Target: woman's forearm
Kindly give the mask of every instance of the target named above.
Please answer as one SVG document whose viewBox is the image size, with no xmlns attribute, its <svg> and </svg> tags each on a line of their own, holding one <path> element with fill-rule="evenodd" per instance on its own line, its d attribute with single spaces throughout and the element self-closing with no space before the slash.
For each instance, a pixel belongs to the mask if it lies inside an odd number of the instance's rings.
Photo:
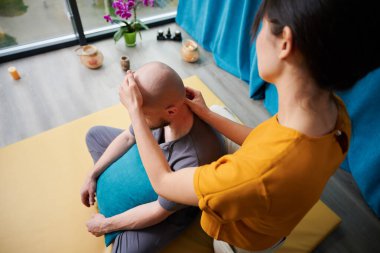
<svg viewBox="0 0 380 253">
<path fill-rule="evenodd" d="M 162 151 L 158 145 L 146 123 L 141 110 L 136 110 L 130 113 L 135 134 L 136 141 L 142 161 L 151 183 L 155 191 L 160 195 L 172 201 L 179 203 L 190 205 L 197 205 L 198 201 L 193 186 L 193 179 L 195 168 L 185 168 L 175 172 L 172 172 L 166 159 Z"/>
<path fill-rule="evenodd" d="M 210 125 L 226 137 L 239 145 L 241 145 L 252 130 L 254 128 L 251 128 L 233 121 L 218 114 L 210 110 L 205 110 L 198 114 L 198 115 L 201 119 Z"/>
</svg>

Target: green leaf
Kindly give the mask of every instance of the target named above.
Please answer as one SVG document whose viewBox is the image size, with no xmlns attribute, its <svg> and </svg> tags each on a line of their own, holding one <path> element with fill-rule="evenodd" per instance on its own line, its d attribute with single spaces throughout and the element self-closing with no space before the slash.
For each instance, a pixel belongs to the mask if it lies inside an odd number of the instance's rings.
<svg viewBox="0 0 380 253">
<path fill-rule="evenodd" d="M 138 32 L 140 30 L 138 24 L 134 23 L 131 25 L 131 26 L 134 31 Z"/>
<path fill-rule="evenodd" d="M 125 30 L 121 28 L 114 34 L 113 38 L 115 42 L 115 43 L 120 40 L 120 39 L 123 35 L 125 31 L 123 31 Z"/>
<path fill-rule="evenodd" d="M 150 28 L 144 24 L 141 20 L 137 19 L 137 22 L 135 23 L 138 23 L 142 29 L 148 30 Z"/>
<path fill-rule="evenodd" d="M 125 23 L 125 22 L 121 20 L 117 20 L 113 19 L 112 22 L 113 23 L 120 24 L 121 23 Z"/>
<path fill-rule="evenodd" d="M 114 17 L 112 17 L 112 20 L 114 21 L 126 23 L 129 21 L 120 18 Z"/>
</svg>

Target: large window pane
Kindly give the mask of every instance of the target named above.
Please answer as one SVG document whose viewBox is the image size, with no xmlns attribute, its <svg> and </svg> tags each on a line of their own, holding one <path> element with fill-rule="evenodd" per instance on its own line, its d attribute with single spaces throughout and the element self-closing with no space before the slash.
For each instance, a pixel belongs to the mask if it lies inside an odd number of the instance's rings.
<svg viewBox="0 0 380 253">
<path fill-rule="evenodd" d="M 66 0 L 0 0 L 0 50 L 6 48 L 33 43 L 66 35 L 73 34 L 73 28 L 67 11 Z"/>
<path fill-rule="evenodd" d="M 112 9 L 111 5 L 114 0 L 77 0 L 78 8 L 80 13 L 83 26 L 85 31 L 96 29 L 109 26 L 103 18 L 103 16 L 112 13 Z M 140 20 L 145 18 L 172 12 L 177 10 L 178 0 L 154 0 L 154 7 L 145 7 L 139 6 L 139 9 L 137 11 L 137 15 Z"/>
</svg>

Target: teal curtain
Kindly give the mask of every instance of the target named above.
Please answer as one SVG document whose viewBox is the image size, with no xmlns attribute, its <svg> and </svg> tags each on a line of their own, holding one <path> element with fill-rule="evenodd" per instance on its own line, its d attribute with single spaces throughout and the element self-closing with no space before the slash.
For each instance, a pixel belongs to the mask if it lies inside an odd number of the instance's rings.
<svg viewBox="0 0 380 253">
<path fill-rule="evenodd" d="M 226 0 L 222 1 L 206 0 L 193 0 L 189 1 L 183 0 L 179 0 L 176 22 L 188 33 L 205 49 L 212 52 L 217 65 L 223 69 L 231 73 L 250 84 L 250 93 L 255 99 L 263 99 L 263 86 L 264 82 L 259 78 L 258 73 L 255 49 L 255 44 L 251 39 L 251 28 L 255 15 L 262 0 Z"/>
</svg>

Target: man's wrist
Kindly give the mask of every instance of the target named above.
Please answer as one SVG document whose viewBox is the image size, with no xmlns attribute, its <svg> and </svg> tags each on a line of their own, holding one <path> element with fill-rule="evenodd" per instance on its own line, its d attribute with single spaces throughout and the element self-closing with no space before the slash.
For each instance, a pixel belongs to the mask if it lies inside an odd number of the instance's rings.
<svg viewBox="0 0 380 253">
<path fill-rule="evenodd" d="M 90 175 L 91 179 L 95 180 L 96 182 L 98 178 L 101 175 L 104 170 L 104 169 L 99 161 L 97 162 L 96 162 Z M 100 158 L 99 160 L 101 160 Z"/>
<path fill-rule="evenodd" d="M 93 172 L 92 170 L 89 176 L 91 180 L 95 180 L 96 181 L 99 176 L 97 172 L 99 170 L 96 168 L 94 168 Z"/>
<path fill-rule="evenodd" d="M 102 230 L 106 233 L 110 233 L 115 231 L 131 229 L 133 228 L 126 223 L 128 223 L 128 219 L 124 216 L 118 215 L 116 215 L 105 219 L 104 223 L 102 225 Z"/>
<path fill-rule="evenodd" d="M 112 218 L 112 217 L 108 218 L 105 218 L 104 222 L 101 225 L 101 230 L 105 233 L 109 233 L 115 231 L 114 224 Z"/>
</svg>

